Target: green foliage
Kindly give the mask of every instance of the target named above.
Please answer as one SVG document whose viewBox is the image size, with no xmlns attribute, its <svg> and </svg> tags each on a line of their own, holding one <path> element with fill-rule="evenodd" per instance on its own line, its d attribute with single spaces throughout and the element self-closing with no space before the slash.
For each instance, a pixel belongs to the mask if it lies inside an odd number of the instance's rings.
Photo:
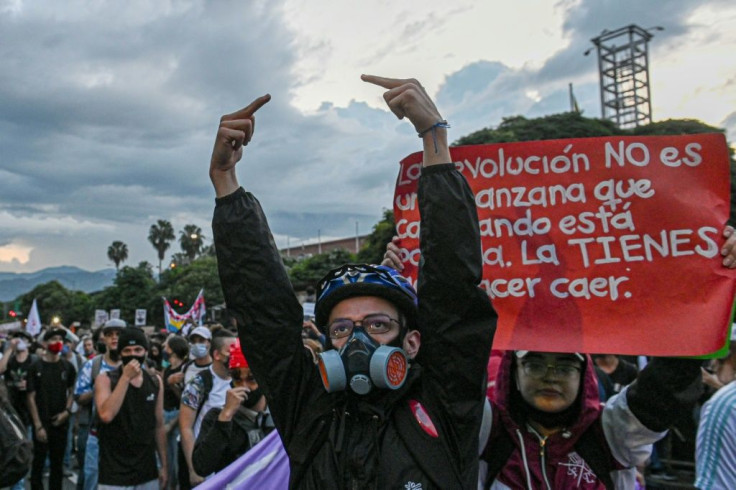
<svg viewBox="0 0 736 490">
<path fill-rule="evenodd" d="M 622 133 L 611 121 L 587 118 L 576 112 L 568 112 L 530 119 L 520 116 L 504 118 L 501 124 L 496 129 L 485 128 L 460 138 L 453 145 L 467 145 L 557 139 L 592 137 L 601 136 L 610 136 Z"/>
<path fill-rule="evenodd" d="M 694 134 L 716 132 L 725 133 L 724 129 L 719 128 L 708 125 L 698 120 L 690 119 L 670 119 L 662 121 L 654 122 L 647 125 L 638 127 L 632 130 L 630 134 L 637 135 L 675 135 Z"/>
<path fill-rule="evenodd" d="M 173 227 L 169 221 L 165 220 L 158 220 L 156 224 L 150 226 L 148 238 L 149 241 L 157 252 L 159 263 L 159 274 L 161 274 L 161 264 L 164 258 L 166 250 L 170 247 L 170 242 L 174 240 L 175 238 Z"/>
<path fill-rule="evenodd" d="M 208 308 L 224 303 L 224 296 L 220 287 L 216 256 L 203 256 L 188 264 L 180 265 L 175 268 L 164 271 L 157 286 L 154 300 L 148 311 L 148 323 L 156 326 L 163 327 L 163 303 L 161 298 L 165 297 L 170 300 L 177 299 L 183 302 L 187 308 L 192 305 L 200 290 L 204 289 L 205 298 Z M 179 313 L 185 313 L 177 309 Z"/>
<path fill-rule="evenodd" d="M 383 213 L 383 217 L 373 228 L 372 232 L 367 238 L 357 255 L 357 261 L 360 263 L 367 263 L 378 264 L 383 260 L 383 256 L 386 250 L 386 246 L 391 240 L 396 233 L 395 228 L 395 222 L 393 210 L 384 209 Z"/>
<path fill-rule="evenodd" d="M 183 229 L 180 233 L 179 242 L 182 250 L 188 259 L 190 263 L 201 253 L 203 245 L 204 239 L 201 228 L 192 224 L 188 224 L 183 227 Z"/>
<path fill-rule="evenodd" d="M 327 253 L 319 254 L 303 260 L 295 264 L 289 271 L 292 284 L 295 290 L 303 290 L 310 285 L 316 288 L 320 279 L 330 270 L 338 267 L 347 263 L 355 262 L 355 255 L 343 249 L 338 249 Z"/>
<path fill-rule="evenodd" d="M 108 258 L 113 261 L 117 270 L 119 270 L 120 263 L 124 262 L 128 257 L 128 250 L 127 246 L 124 242 L 120 241 L 115 241 L 108 247 L 107 254 Z"/>
<path fill-rule="evenodd" d="M 27 293 L 19 297 L 21 311 L 24 315 L 29 312 L 34 298 L 36 299 L 40 317 L 43 324 L 50 324 L 53 317 L 58 316 L 63 324 L 68 325 L 72 322 L 90 318 L 94 312 L 88 295 L 84 292 L 67 290 L 64 286 L 57 281 L 51 281 L 37 286 Z"/>
<path fill-rule="evenodd" d="M 96 309 L 121 309 L 121 318 L 129 323 L 133 323 L 136 309 L 143 308 L 150 310 L 155 300 L 156 281 L 154 279 L 151 265 L 146 262 L 142 262 L 136 267 L 125 266 L 118 272 L 113 285 L 94 295 L 93 302 Z"/>
</svg>

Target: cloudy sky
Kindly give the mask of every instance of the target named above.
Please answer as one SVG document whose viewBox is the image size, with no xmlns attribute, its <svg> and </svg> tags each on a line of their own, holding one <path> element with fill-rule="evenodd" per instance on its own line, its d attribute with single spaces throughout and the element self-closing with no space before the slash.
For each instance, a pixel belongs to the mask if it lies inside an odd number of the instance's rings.
<svg viewBox="0 0 736 490">
<path fill-rule="evenodd" d="M 418 78 L 428 89 L 451 124 L 452 140 L 517 114 L 533 117 L 569 110 L 568 83 L 572 83 L 585 116 L 600 117 L 596 56 L 583 56 L 596 34 L 634 23 L 646 28 L 663 25 L 650 44 L 650 71 L 654 119 L 693 117 L 728 130 L 729 141 L 736 140 L 736 3 L 731 0 L 520 0 L 390 1 L 284 0 L 278 1 L 132 0 L 124 2 L 97 0 L 0 0 L 0 271 L 29 272 L 50 266 L 75 265 L 92 271 L 112 266 L 105 253 L 111 242 L 122 239 L 129 247 L 129 265 L 145 260 L 157 264 L 156 253 L 147 240 L 148 229 L 158 218 L 171 221 L 178 233 L 186 223 L 201 226 L 209 239 L 214 194 L 206 171 L 219 116 L 234 111 L 264 93 L 272 93 L 272 101 L 259 112 L 257 134 L 240 166 L 240 182 L 262 200 L 279 246 L 349 235 L 368 232 L 390 204 L 399 159 L 421 147 L 409 124 L 397 120 L 384 109 L 380 89 L 360 82 L 360 73 Z"/>
</svg>

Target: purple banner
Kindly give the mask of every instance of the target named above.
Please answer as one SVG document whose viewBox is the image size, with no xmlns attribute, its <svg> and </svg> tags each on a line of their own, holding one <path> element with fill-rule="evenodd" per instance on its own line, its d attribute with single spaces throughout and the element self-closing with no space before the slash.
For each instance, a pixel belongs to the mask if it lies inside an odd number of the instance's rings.
<svg viewBox="0 0 736 490">
<path fill-rule="evenodd" d="M 225 468 L 197 486 L 197 490 L 244 489 L 252 488 L 273 489 L 287 489 L 290 475 L 288 457 L 284 449 L 278 433 L 274 430 L 251 450 Z"/>
</svg>

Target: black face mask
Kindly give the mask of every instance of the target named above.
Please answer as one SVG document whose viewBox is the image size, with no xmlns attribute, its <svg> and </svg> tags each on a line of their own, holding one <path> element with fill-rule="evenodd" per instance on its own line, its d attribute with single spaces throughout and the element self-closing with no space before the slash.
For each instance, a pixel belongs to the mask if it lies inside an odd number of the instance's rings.
<svg viewBox="0 0 736 490">
<path fill-rule="evenodd" d="M 260 400 L 263 394 L 260 388 L 250 391 L 246 400 L 244 400 L 242 404 L 247 408 L 251 408 L 255 406 Z"/>
<path fill-rule="evenodd" d="M 139 356 L 130 355 L 126 356 L 120 356 L 120 357 L 122 361 L 123 365 L 127 365 L 129 363 L 133 360 L 137 360 L 139 363 L 141 367 L 145 367 L 146 354 L 143 355 Z"/>
</svg>

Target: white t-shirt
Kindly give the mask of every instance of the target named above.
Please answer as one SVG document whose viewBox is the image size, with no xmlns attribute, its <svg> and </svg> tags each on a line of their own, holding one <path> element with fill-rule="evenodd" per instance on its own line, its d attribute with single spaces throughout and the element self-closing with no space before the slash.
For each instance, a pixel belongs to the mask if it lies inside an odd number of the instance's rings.
<svg viewBox="0 0 736 490">
<path fill-rule="evenodd" d="M 226 396 L 226 392 L 230 388 L 231 378 L 219 378 L 210 365 L 209 369 L 212 377 L 212 387 L 195 421 L 193 431 L 195 438 L 198 436 L 202 421 L 204 417 L 211 408 L 220 408 L 224 407 Z M 194 377 L 192 381 L 187 383 L 182 394 L 181 402 L 196 411 L 200 408 L 200 400 L 204 386 L 202 382 L 195 382 Z"/>
</svg>

